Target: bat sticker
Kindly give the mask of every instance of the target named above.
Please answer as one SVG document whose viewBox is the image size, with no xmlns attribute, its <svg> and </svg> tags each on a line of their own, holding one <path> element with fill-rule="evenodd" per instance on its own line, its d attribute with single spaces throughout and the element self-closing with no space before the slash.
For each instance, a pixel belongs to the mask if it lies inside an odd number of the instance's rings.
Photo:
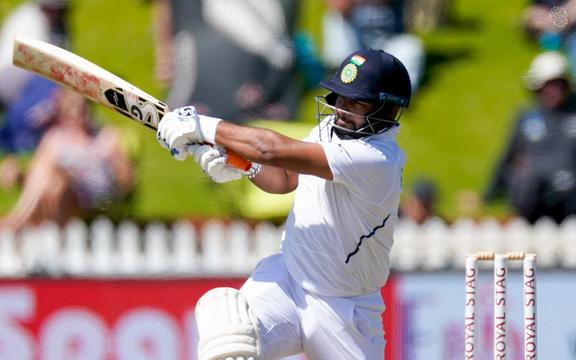
<svg viewBox="0 0 576 360">
<path fill-rule="evenodd" d="M 109 103 L 113 105 L 115 108 L 124 113 L 128 114 L 128 110 L 124 96 L 121 92 L 121 89 L 107 89 L 104 93 L 105 96 Z"/>
<path fill-rule="evenodd" d="M 158 106 L 157 106 L 143 98 L 131 93 L 125 93 L 123 89 L 119 88 L 109 88 L 104 93 L 105 97 L 109 103 L 111 105 L 118 111 L 147 126 L 156 128 L 159 121 L 164 114 L 165 110 Z"/>
</svg>

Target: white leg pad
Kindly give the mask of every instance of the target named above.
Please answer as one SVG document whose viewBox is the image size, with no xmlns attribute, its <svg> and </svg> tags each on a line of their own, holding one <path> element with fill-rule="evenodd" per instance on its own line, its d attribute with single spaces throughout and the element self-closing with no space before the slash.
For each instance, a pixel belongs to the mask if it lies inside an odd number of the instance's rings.
<svg viewBox="0 0 576 360">
<path fill-rule="evenodd" d="M 199 345 L 198 350 L 199 360 L 256 360 L 261 358 L 261 347 L 256 319 L 252 313 L 245 297 L 238 290 L 231 288 L 216 288 L 209 291 L 200 298 L 196 306 L 195 313 L 199 338 Z"/>
</svg>

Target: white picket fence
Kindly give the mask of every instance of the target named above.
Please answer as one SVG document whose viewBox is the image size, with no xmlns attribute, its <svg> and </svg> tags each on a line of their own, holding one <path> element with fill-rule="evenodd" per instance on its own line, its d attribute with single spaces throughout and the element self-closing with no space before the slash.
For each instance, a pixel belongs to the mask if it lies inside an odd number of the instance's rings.
<svg viewBox="0 0 576 360">
<path fill-rule="evenodd" d="M 421 270 L 464 269 L 466 254 L 482 251 L 501 253 L 521 251 L 536 253 L 538 267 L 544 269 L 557 268 L 576 269 L 576 218 L 571 218 L 558 225 L 549 219 L 542 219 L 532 226 L 520 219 L 516 219 L 504 225 L 499 223 L 493 219 L 488 219 L 478 222 L 468 219 L 459 219 L 449 226 L 440 220 L 432 220 L 420 226 L 410 222 L 402 222 L 397 228 L 395 234 L 395 242 L 392 252 L 392 266 L 395 270 L 402 271 Z M 491 266 L 490 262 L 483 262 L 481 266 Z"/>
<path fill-rule="evenodd" d="M 218 221 L 207 222 L 198 230 L 190 222 L 180 221 L 168 226 L 162 223 L 151 223 L 141 227 L 132 222 L 125 222 L 115 226 L 107 218 L 100 218 L 89 224 L 75 219 L 62 229 L 53 224 L 45 224 L 33 229 L 27 229 L 17 234 L 0 232 L 0 277 L 19 277 L 34 274 L 56 276 L 65 275 L 69 276 L 112 277 L 199 276 L 220 274 L 225 275 L 243 275 L 249 273 L 260 258 L 279 251 L 280 245 L 281 229 L 267 223 L 262 223 L 253 228 L 242 222 L 225 223 Z"/>
<path fill-rule="evenodd" d="M 162 277 L 226 275 L 243 276 L 251 271 L 259 259 L 279 251 L 282 228 L 264 222 L 252 227 L 241 221 L 226 223 L 213 219 L 199 228 L 187 221 L 180 221 L 170 225 L 155 223 L 139 226 L 131 222 L 125 222 L 115 226 L 107 218 L 100 218 L 89 224 L 75 219 L 62 229 L 53 224 L 46 224 L 37 228 L 30 228 L 18 233 L 0 232 L 0 277 L 23 277 L 33 275 L 89 277 Z M 518 219 L 504 226 L 491 219 L 476 222 L 465 218 L 448 225 L 439 220 L 432 220 L 420 226 L 408 221 L 402 221 L 396 229 L 395 242 L 391 256 L 393 269 L 398 271 L 459 269 L 463 267 L 465 254 L 477 251 L 528 251 L 538 253 L 538 267 L 576 269 L 576 218 L 565 221 L 560 227 L 549 220 L 543 220 L 532 226 Z"/>
</svg>

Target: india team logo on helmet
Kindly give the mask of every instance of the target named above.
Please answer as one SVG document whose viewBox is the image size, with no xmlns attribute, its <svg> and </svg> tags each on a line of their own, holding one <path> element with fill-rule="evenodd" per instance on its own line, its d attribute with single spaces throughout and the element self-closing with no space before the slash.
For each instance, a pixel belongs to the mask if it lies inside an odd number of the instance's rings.
<svg viewBox="0 0 576 360">
<path fill-rule="evenodd" d="M 342 70 L 340 77 L 343 83 L 348 84 L 355 80 L 357 76 L 358 72 L 357 68 L 354 64 L 348 63 Z"/>
<path fill-rule="evenodd" d="M 356 55 L 351 57 L 348 64 L 345 65 L 341 71 L 340 78 L 343 83 L 348 84 L 355 80 L 358 74 L 358 68 L 367 60 L 360 55 Z"/>
</svg>

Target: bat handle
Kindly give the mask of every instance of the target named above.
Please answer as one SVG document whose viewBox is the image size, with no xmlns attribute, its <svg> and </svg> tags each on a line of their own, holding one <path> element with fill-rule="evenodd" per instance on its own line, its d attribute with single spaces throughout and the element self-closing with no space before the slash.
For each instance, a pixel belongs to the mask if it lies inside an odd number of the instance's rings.
<svg viewBox="0 0 576 360">
<path fill-rule="evenodd" d="M 229 150 L 227 150 L 228 157 L 227 164 L 233 167 L 244 171 L 248 171 L 252 165 L 252 163 L 234 152 Z"/>
</svg>

